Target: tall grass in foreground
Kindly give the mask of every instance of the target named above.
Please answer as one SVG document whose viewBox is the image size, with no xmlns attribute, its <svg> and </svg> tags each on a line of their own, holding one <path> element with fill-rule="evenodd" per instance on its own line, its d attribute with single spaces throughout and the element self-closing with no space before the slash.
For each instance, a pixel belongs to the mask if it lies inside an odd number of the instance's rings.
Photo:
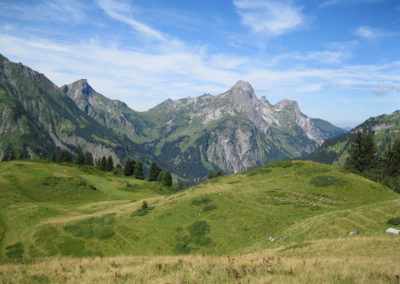
<svg viewBox="0 0 400 284">
<path fill-rule="evenodd" d="M 296 246 L 266 250 L 262 252 L 242 255 L 214 256 L 189 255 L 185 256 L 130 256 L 108 257 L 74 258 L 63 258 L 57 257 L 37 259 L 23 263 L 5 263 L 0 266 L 0 278 L 3 283 L 400 283 L 400 262 L 399 258 L 400 240 L 396 235 L 382 238 L 364 237 L 355 237 L 350 240 L 345 238 L 333 240 L 328 239 L 315 241 L 306 246 Z"/>
<path fill-rule="evenodd" d="M 258 254 L 256 255 L 209 257 L 205 256 L 175 256 L 131 257 L 85 258 L 79 259 L 59 258 L 45 259 L 26 264 L 7 264 L 0 267 L 0 275 L 3 283 L 109 283 L 113 282 L 122 283 L 272 283 L 399 283 L 400 268 L 399 263 L 386 259 L 371 257 L 343 258 L 327 257 L 282 257 L 266 254 Z"/>
</svg>

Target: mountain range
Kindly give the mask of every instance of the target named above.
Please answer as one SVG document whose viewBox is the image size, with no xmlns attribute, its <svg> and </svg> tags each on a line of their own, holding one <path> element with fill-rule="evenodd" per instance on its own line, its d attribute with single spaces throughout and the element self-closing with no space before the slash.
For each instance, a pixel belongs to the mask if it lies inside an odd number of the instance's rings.
<svg viewBox="0 0 400 284">
<path fill-rule="evenodd" d="M 95 158 L 103 156 L 112 156 L 115 163 L 124 163 L 127 158 L 140 159 L 146 163 L 155 160 L 188 182 L 197 182 L 212 172 L 219 170 L 229 173 L 237 172 L 286 158 L 293 158 L 308 155 L 318 148 L 327 139 L 343 134 L 345 131 L 323 120 L 310 118 L 302 113 L 296 101 L 283 100 L 273 105 L 264 97 L 258 99 L 251 85 L 243 81 L 239 81 L 225 93 L 214 96 L 207 94 L 194 98 L 186 98 L 174 101 L 170 99 L 145 112 L 138 112 L 131 109 L 123 102 L 110 99 L 95 91 L 86 80 L 80 80 L 71 84 L 58 87 L 43 75 L 19 63 L 13 63 L 0 54 L 0 107 L 2 114 L 0 121 L 0 159 L 12 150 L 21 151 L 28 156 L 48 155 L 64 149 L 76 154 L 81 151 L 91 151 Z"/>
</svg>

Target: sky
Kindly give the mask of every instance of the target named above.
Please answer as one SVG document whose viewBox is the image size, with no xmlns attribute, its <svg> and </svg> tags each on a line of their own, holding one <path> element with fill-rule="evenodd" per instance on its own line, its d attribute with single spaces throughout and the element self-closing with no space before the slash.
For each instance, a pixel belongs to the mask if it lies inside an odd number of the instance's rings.
<svg viewBox="0 0 400 284">
<path fill-rule="evenodd" d="M 265 96 L 273 104 L 283 99 L 292 99 L 298 101 L 302 112 L 311 117 L 324 119 L 340 127 L 354 127 L 370 117 L 390 113 L 400 108 L 400 0 L 317 0 L 300 1 L 292 0 L 109 0 L 0 0 L 0 53 L 12 61 L 20 62 L 44 74 L 57 85 L 61 86 L 85 78 L 94 89 L 109 98 L 124 101 L 134 110 L 145 111 L 169 98 L 176 99 L 199 96 L 205 93 L 216 95 L 226 91 L 239 80 L 245 80 L 252 84 L 258 97 Z"/>
</svg>

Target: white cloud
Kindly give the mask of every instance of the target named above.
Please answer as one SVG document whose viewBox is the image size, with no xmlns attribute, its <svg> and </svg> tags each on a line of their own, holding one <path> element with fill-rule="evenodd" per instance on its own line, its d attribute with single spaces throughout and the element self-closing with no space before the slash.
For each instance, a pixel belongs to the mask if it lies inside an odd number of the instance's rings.
<svg viewBox="0 0 400 284">
<path fill-rule="evenodd" d="M 279 1 L 274 1 L 266 0 L 268 1 L 248 0 L 232 0 L 235 6 L 238 14 L 241 16 L 243 24 L 250 27 L 253 32 L 259 34 L 275 35 L 275 36 L 284 34 L 298 27 L 304 23 L 304 16 L 301 12 L 301 9 L 293 5 Z"/>
<path fill-rule="evenodd" d="M 123 100 L 135 110 L 144 110 L 168 98 L 176 99 L 189 96 L 198 96 L 205 92 L 216 94 L 223 92 L 240 79 L 250 81 L 256 89 L 269 89 L 269 95 L 283 98 L 296 94 L 317 92 L 327 88 L 361 91 L 365 93 L 383 93 L 387 90 L 398 90 L 399 83 L 400 61 L 382 65 L 337 65 L 333 68 L 326 68 L 305 66 L 297 67 L 296 62 L 323 60 L 326 56 L 330 62 L 340 61 L 344 55 L 330 51 L 314 51 L 303 55 L 299 54 L 281 55 L 294 64 L 284 70 L 281 65 L 267 67 L 257 59 L 235 57 L 227 54 L 212 54 L 206 49 L 188 48 L 184 45 L 178 45 L 174 48 L 162 48 L 169 43 L 163 42 L 157 45 L 161 51 L 154 52 L 122 49 L 115 44 L 98 40 L 90 40 L 83 42 L 60 43 L 38 37 L 13 36 L 0 33 L 1 53 L 15 61 L 19 61 L 44 74 L 60 86 L 85 77 L 96 90 L 110 98 Z M 384 84 L 379 85 L 379 82 L 390 82 L 395 85 Z"/>
<path fill-rule="evenodd" d="M 359 26 L 354 33 L 356 35 L 362 38 L 367 39 L 374 39 L 383 35 L 383 32 L 379 30 L 371 28 L 372 27 L 363 26 Z"/>
<path fill-rule="evenodd" d="M 370 89 L 371 93 L 375 94 L 376 95 L 385 95 L 391 92 L 395 92 L 400 93 L 400 85 L 392 82 L 383 82 L 379 83 Z"/>
<path fill-rule="evenodd" d="M 360 26 L 355 30 L 354 34 L 359 37 L 364 38 L 362 39 L 372 40 L 384 37 L 391 36 L 395 36 L 400 34 L 397 32 L 390 32 L 379 29 L 374 28 L 366 26 Z"/>
<path fill-rule="evenodd" d="M 112 0 L 98 0 L 97 2 L 100 7 L 107 15 L 116 20 L 124 23 L 128 25 L 138 32 L 147 37 L 156 39 L 161 40 L 165 40 L 165 35 L 159 31 L 158 31 L 143 23 L 134 19 L 130 14 L 132 13 L 132 9 L 130 5 Z"/>
</svg>

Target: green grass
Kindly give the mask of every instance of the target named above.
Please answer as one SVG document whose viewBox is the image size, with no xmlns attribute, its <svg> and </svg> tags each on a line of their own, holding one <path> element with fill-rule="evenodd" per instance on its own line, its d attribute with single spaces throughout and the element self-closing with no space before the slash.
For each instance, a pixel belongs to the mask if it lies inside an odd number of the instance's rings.
<svg viewBox="0 0 400 284">
<path fill-rule="evenodd" d="M 3 260 L 49 256 L 70 256 L 74 257 L 93 256 L 193 254 L 222 255 L 251 253 L 271 249 L 278 249 L 287 254 L 297 253 L 308 247 L 323 240 L 350 239 L 349 231 L 359 230 L 358 236 L 385 240 L 391 237 L 384 234 L 389 219 L 400 216 L 400 202 L 399 195 L 376 183 L 334 167 L 310 162 L 294 161 L 284 161 L 242 173 L 216 178 L 173 195 L 159 184 L 72 166 L 63 166 L 52 163 L 20 162 L 0 163 L 0 217 L 1 256 Z M 145 199 L 148 204 L 147 210 L 140 207 Z M 277 238 L 275 242 L 269 242 L 269 237 Z"/>
</svg>

